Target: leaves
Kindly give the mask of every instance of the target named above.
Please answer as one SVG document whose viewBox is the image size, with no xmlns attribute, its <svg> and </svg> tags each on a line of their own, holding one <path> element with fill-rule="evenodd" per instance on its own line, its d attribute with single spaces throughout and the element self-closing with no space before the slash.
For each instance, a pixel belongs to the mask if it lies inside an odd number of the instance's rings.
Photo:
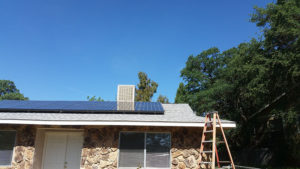
<svg viewBox="0 0 300 169">
<path fill-rule="evenodd" d="M 139 72 L 138 75 L 139 80 L 139 84 L 137 84 L 135 100 L 137 101 L 150 102 L 154 94 L 155 93 L 156 93 L 158 85 L 155 81 L 152 81 L 152 80 L 148 78 L 147 74 L 143 72 Z"/>
<path fill-rule="evenodd" d="M 164 103 L 169 103 L 169 100 L 166 96 L 160 95 L 159 96 L 157 99 L 157 102 Z"/>
<path fill-rule="evenodd" d="M 238 150 L 247 147 L 253 148 L 266 147 L 275 153 L 274 158 L 279 158 L 282 160 L 275 160 L 277 164 L 288 163 L 292 161 L 299 161 L 299 155 L 293 149 L 300 146 L 299 135 L 299 118 L 300 110 L 299 106 L 300 100 L 300 25 L 300 2 L 296 0 L 281 0 L 274 4 L 270 4 L 265 8 L 255 8 L 256 12 L 252 16 L 251 21 L 257 24 L 257 26 L 263 28 L 263 36 L 262 40 L 253 39 L 247 43 L 242 43 L 237 46 L 225 51 L 221 52 L 216 48 L 211 48 L 202 52 L 196 56 L 190 56 L 181 72 L 181 76 L 184 82 L 179 85 L 175 100 L 177 102 L 187 102 L 200 115 L 204 112 L 212 110 L 218 110 L 222 118 L 226 118 L 237 122 L 237 129 L 230 133 L 231 146 Z M 276 137 L 274 137 L 274 129 L 276 129 Z M 277 147 L 285 147 L 285 149 L 278 149 Z M 284 157 L 279 157 L 285 154 Z"/>
<path fill-rule="evenodd" d="M 91 96 L 87 96 L 87 100 L 90 101 L 105 101 L 100 97 L 97 98 L 96 96 L 89 97 Z"/>
<path fill-rule="evenodd" d="M 16 87 L 13 81 L 7 80 L 0 80 L 0 96 L 2 96 L 9 93 L 19 93 L 19 91 Z"/>
<path fill-rule="evenodd" d="M 28 97 L 24 97 L 24 95 L 20 93 L 20 92 L 16 87 L 16 86 L 13 81 L 7 80 L 0 80 L 0 100 L 28 100 Z"/>
<path fill-rule="evenodd" d="M 185 84 L 181 82 L 179 85 L 179 87 L 178 87 L 175 99 L 175 103 L 185 103 L 187 99 L 184 97 L 188 94 L 186 94 L 186 90 L 184 85 Z"/>
</svg>

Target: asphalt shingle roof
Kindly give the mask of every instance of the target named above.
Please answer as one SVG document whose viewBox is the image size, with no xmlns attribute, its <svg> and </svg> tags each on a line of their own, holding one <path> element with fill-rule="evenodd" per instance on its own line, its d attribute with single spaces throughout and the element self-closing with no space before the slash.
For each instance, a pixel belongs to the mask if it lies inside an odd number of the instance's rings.
<svg viewBox="0 0 300 169">
<path fill-rule="evenodd" d="M 197 116 L 193 111 L 188 104 L 162 104 L 165 111 L 164 114 L 104 114 L 90 113 L 92 114 L 84 113 L 57 113 L 35 112 L 0 112 L 0 120 L 28 120 L 49 121 L 95 121 L 112 122 L 110 121 L 119 122 L 166 122 L 189 123 L 203 123 L 205 119 L 204 117 Z M 222 120 L 222 123 L 235 123 L 231 121 Z"/>
</svg>

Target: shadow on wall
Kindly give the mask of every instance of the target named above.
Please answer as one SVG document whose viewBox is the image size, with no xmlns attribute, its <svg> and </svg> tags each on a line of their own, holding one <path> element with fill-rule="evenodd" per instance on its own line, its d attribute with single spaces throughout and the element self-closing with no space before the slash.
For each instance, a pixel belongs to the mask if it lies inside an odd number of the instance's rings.
<svg viewBox="0 0 300 169">
<path fill-rule="evenodd" d="M 84 132 L 84 143 L 83 148 L 100 148 L 98 147 L 107 148 L 118 148 L 119 136 L 120 131 L 152 132 L 171 132 L 171 148 L 182 149 L 191 149 L 200 148 L 201 142 L 202 130 L 198 128 L 188 128 L 172 127 L 174 128 L 166 127 L 128 127 L 112 126 L 110 127 L 87 128 L 86 128 Z"/>
<path fill-rule="evenodd" d="M 17 132 L 17 136 L 16 145 L 17 146 L 34 147 L 36 134 L 36 128 L 33 126 L 19 126 L 21 127 L 16 127 Z"/>
</svg>

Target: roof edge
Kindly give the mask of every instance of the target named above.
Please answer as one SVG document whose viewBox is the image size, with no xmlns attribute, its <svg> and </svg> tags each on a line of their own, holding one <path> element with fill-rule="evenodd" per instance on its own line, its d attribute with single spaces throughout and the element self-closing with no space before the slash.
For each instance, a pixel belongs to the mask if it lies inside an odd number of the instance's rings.
<svg viewBox="0 0 300 169">
<path fill-rule="evenodd" d="M 0 120 L 0 124 L 17 124 L 38 125 L 67 125 L 65 126 L 72 125 L 79 125 L 108 126 L 149 126 L 168 127 L 204 127 L 204 122 L 158 122 L 138 121 L 140 122 L 134 121 L 56 121 L 28 120 L 18 120 L 12 119 L 10 120 Z M 224 128 L 234 128 L 236 127 L 236 123 L 232 122 L 234 123 L 223 123 L 222 126 Z M 221 127 L 218 124 L 217 127 Z"/>
</svg>

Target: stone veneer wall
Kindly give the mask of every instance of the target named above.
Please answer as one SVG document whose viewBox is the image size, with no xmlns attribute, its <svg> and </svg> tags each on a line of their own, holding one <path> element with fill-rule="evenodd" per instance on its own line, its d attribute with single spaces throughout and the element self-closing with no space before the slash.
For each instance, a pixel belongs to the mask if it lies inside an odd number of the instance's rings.
<svg viewBox="0 0 300 169">
<path fill-rule="evenodd" d="M 197 162 L 199 159 L 200 141 L 201 143 L 202 130 L 198 128 L 180 128 L 158 127 L 105 127 L 95 128 L 85 128 L 85 136 L 84 147 L 82 153 L 81 169 L 85 169 L 112 168 L 117 168 L 118 155 L 118 151 L 119 131 L 133 131 L 156 132 L 171 132 L 171 149 L 172 157 L 171 161 L 172 165 L 172 168 L 185 169 L 193 169 L 197 168 Z"/>
<path fill-rule="evenodd" d="M 33 164 L 34 150 L 35 150 L 34 145 L 36 130 L 36 128 L 32 126 L 9 125 L 8 125 L 0 125 L 0 130 L 15 130 L 17 131 L 16 142 L 13 155 L 12 164 L 10 167 L 0 167 L 2 169 L 31 169 Z"/>
<path fill-rule="evenodd" d="M 158 127 L 130 127 L 108 126 L 103 127 L 99 126 L 87 126 L 89 127 L 78 126 L 74 127 L 70 126 L 66 127 L 54 126 L 33 126 L 11 125 L 0 125 L 0 130 L 5 129 L 12 129 L 17 130 L 17 141 L 14 153 L 14 155 L 11 167 L 6 167 L 3 169 L 32 169 L 35 146 L 34 148 L 35 135 L 38 127 L 65 128 L 71 128 L 84 129 L 84 142 L 82 152 L 81 165 L 81 169 L 98 169 L 103 168 L 110 169 L 117 168 L 118 157 L 118 153 L 119 131 L 132 131 L 155 132 L 171 132 L 171 169 L 194 169 L 198 168 L 197 163 L 199 160 L 199 152 L 202 133 L 202 130 L 198 128 Z"/>
</svg>

